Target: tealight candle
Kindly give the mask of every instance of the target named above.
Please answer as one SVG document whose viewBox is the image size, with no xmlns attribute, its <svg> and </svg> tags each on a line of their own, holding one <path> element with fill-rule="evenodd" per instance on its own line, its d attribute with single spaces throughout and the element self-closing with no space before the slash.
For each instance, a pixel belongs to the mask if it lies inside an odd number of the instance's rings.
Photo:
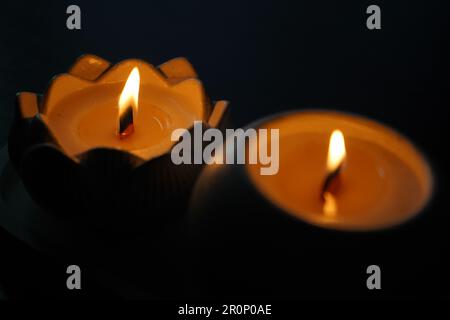
<svg viewBox="0 0 450 320">
<path fill-rule="evenodd" d="M 367 230 L 380 229 L 395 225 L 409 219 L 419 212 L 431 195 L 432 187 L 432 177 L 430 168 L 424 158 L 409 141 L 388 127 L 364 118 L 332 112 L 302 112 L 284 116 L 262 124 L 261 128 L 280 130 L 280 168 L 277 175 L 260 175 L 259 165 L 248 165 L 247 169 L 251 181 L 264 196 L 289 214 L 306 222 L 323 227 L 348 230 Z M 330 187 L 324 186 L 327 177 L 331 177 L 332 190 L 324 190 Z"/>
<path fill-rule="evenodd" d="M 283 214 L 322 228 L 352 231 L 379 230 L 400 224 L 415 216 L 426 204 L 432 193 L 433 181 L 430 167 L 420 152 L 407 139 L 388 127 L 366 118 L 335 112 L 298 112 L 289 113 L 258 122 L 252 127 L 256 129 L 279 129 L 279 172 L 273 175 L 261 175 L 262 164 L 247 164 L 243 166 L 217 165 L 206 168 L 197 186 L 192 207 L 192 217 L 195 221 L 199 215 L 196 211 L 197 205 L 201 208 L 200 212 L 216 201 L 214 193 L 219 191 L 211 187 L 211 182 L 218 180 L 223 186 L 219 189 L 252 189 L 259 199 L 256 203 L 267 203 Z M 253 148 L 258 139 L 252 139 L 247 147 Z M 237 195 L 246 193 L 237 191 Z"/>
<path fill-rule="evenodd" d="M 410 141 L 392 129 L 379 123 L 359 116 L 329 111 L 287 112 L 269 117 L 251 124 L 245 128 L 279 130 L 279 171 L 273 175 L 261 175 L 261 169 L 266 164 L 215 164 L 206 167 L 197 182 L 190 205 L 189 230 L 192 248 L 200 248 L 190 264 L 194 294 L 200 297 L 226 297 L 240 294 L 244 297 L 318 297 L 329 296 L 364 297 L 373 293 L 366 289 L 366 268 L 371 264 L 379 265 L 390 275 L 382 294 L 418 295 L 427 290 L 425 286 L 408 287 L 408 279 L 429 274 L 432 270 L 427 253 L 430 245 L 435 245 L 431 239 L 422 239 L 428 216 L 413 220 L 425 207 L 432 195 L 433 179 L 430 167 L 424 157 Z M 250 139 L 244 143 L 251 151 L 258 139 Z"/>
<path fill-rule="evenodd" d="M 191 191 L 201 169 L 201 165 L 175 165 L 171 159 L 172 148 L 178 141 L 171 141 L 172 130 L 181 128 L 193 131 L 194 121 L 201 121 L 204 128 L 221 128 L 225 120 L 228 102 L 222 101 L 211 102 L 191 64 L 185 58 L 174 58 L 157 67 L 136 59 L 125 60 L 113 66 L 107 61 L 92 55 L 83 55 L 67 72 L 54 78 L 43 96 L 28 92 L 19 92 L 17 96 L 14 122 L 10 132 L 7 149 L 0 150 L 0 225 L 16 237 L 39 252 L 59 257 L 66 256 L 88 262 L 91 272 L 101 274 L 100 279 L 120 294 L 126 295 L 151 291 L 152 298 L 179 293 L 180 261 L 176 244 L 182 242 L 179 224 L 186 211 Z"/>
<path fill-rule="evenodd" d="M 128 231 L 144 226 L 143 220 L 164 221 L 176 219 L 184 214 L 192 188 L 202 166 L 174 165 L 171 160 L 171 150 L 179 141 L 172 141 L 172 132 L 176 129 L 193 130 L 194 121 L 200 121 L 204 127 L 221 127 L 228 104 L 223 100 L 212 103 L 205 93 L 203 86 L 191 64 L 185 58 L 175 58 L 157 67 L 137 59 L 125 60 L 113 66 L 107 61 L 92 55 L 83 55 L 68 72 L 54 77 L 42 98 L 34 93 L 22 92 L 17 95 L 16 117 L 10 132 L 8 147 L 10 159 L 32 199 L 40 206 L 52 212 L 75 213 L 78 218 L 80 212 L 87 213 L 90 223 L 97 223 L 103 227 L 113 225 L 119 230 L 126 230 L 125 225 L 129 225 Z M 122 219 L 125 212 L 130 216 L 140 219 Z"/>
<path fill-rule="evenodd" d="M 117 65 L 104 76 L 94 83 L 68 75 L 63 75 L 53 81 L 46 98 L 44 106 L 45 110 L 42 118 L 56 138 L 61 146 L 70 156 L 75 157 L 90 149 L 98 147 L 106 147 L 126 150 L 142 159 L 149 159 L 165 153 L 173 143 L 170 139 L 171 132 L 177 128 L 188 128 L 196 121 L 202 120 L 205 115 L 205 100 L 201 83 L 196 78 L 188 79 L 175 86 L 170 86 L 163 76 L 149 65 L 139 60 L 127 60 Z M 128 134 L 125 140 L 123 132 L 118 134 L 120 123 L 127 114 L 133 125 L 133 132 Z M 123 78 L 128 80 L 124 86 Z"/>
</svg>

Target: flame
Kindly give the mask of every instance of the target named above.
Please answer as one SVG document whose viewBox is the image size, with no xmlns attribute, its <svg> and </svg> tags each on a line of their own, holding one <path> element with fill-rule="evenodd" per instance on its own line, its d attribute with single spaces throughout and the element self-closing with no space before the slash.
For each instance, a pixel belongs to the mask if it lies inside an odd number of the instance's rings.
<svg viewBox="0 0 450 320">
<path fill-rule="evenodd" d="M 335 198 L 330 192 L 326 192 L 323 194 L 324 202 L 323 207 L 323 211 L 324 215 L 328 217 L 332 217 L 336 215 L 337 211 L 337 203 Z"/>
<path fill-rule="evenodd" d="M 339 130 L 334 130 L 331 135 L 329 145 L 327 163 L 327 168 L 328 172 L 332 172 L 336 170 L 343 162 L 345 160 L 346 154 L 345 142 L 343 133 Z"/>
<path fill-rule="evenodd" d="M 119 115 L 121 115 L 127 108 L 131 106 L 136 112 L 138 108 L 138 102 L 140 82 L 140 76 L 138 68 L 135 66 L 129 75 L 121 94 L 119 100 Z"/>
</svg>

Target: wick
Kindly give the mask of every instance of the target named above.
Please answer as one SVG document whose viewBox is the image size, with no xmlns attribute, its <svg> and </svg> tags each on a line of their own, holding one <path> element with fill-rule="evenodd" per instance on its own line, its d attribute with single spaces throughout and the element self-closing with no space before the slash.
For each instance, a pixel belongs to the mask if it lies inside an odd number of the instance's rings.
<svg viewBox="0 0 450 320">
<path fill-rule="evenodd" d="M 325 200 L 325 195 L 329 193 L 330 194 L 336 194 L 338 190 L 339 186 L 340 178 L 340 174 L 342 170 L 343 165 L 341 164 L 334 170 L 329 173 L 328 174 L 325 179 L 322 188 L 321 193 L 321 197 L 324 202 Z"/>
<path fill-rule="evenodd" d="M 133 114 L 133 110 L 132 106 L 130 106 L 126 108 L 126 109 L 119 117 L 119 127 L 118 134 L 121 140 L 131 135 L 134 131 Z"/>
</svg>

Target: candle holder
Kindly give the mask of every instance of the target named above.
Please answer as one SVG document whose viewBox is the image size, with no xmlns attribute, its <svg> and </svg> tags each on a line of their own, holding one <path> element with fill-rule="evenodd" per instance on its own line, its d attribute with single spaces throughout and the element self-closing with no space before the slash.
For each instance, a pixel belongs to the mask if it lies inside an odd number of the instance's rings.
<svg viewBox="0 0 450 320">
<path fill-rule="evenodd" d="M 448 278 L 431 278 L 433 274 L 445 274 L 446 263 L 441 263 L 440 255 L 445 245 L 432 236 L 430 219 L 433 215 L 423 213 L 435 210 L 436 202 L 431 201 L 421 209 L 422 214 L 406 221 L 399 222 L 394 225 L 369 229 L 365 226 L 360 231 L 351 224 L 344 226 L 334 223 L 315 223 L 307 216 L 297 216 L 265 194 L 262 188 L 257 187 L 247 164 L 210 165 L 202 172 L 193 194 L 189 214 L 187 218 L 191 243 L 196 255 L 190 259 L 193 277 L 190 287 L 193 291 L 192 295 L 201 298 L 209 297 L 224 298 L 293 298 L 374 297 L 443 296 Z M 365 271 L 371 264 L 380 265 L 382 273 L 382 290 L 367 290 L 366 280 L 369 276 Z M 270 121 L 309 113 L 292 112 L 270 117 L 250 124 L 247 128 L 257 128 Z M 318 125 L 313 122 L 308 121 L 289 126 L 295 130 L 301 125 L 306 125 L 312 130 L 316 130 Z M 280 160 L 285 145 L 280 140 Z M 320 182 L 316 199 L 320 199 Z M 331 113 L 334 118 L 343 114 Z M 296 177 L 298 184 L 302 182 L 301 177 Z M 289 170 L 289 175 L 294 175 L 293 171 Z M 331 121 L 324 118 L 323 123 Z M 298 186 L 295 190 L 303 190 Z"/>
<path fill-rule="evenodd" d="M 95 92 L 97 84 L 117 88 L 124 83 L 131 70 L 137 66 L 141 75 L 141 94 L 151 99 L 145 88 L 151 87 L 154 92 L 164 91 L 168 100 L 187 102 L 178 104 L 182 108 L 191 108 L 204 128 L 224 128 L 228 120 L 228 103 L 224 101 L 211 102 L 190 63 L 184 58 L 176 58 L 156 67 L 142 61 L 133 59 L 123 61 L 113 66 L 108 61 L 93 55 L 82 55 L 66 73 L 54 77 L 45 93 L 41 95 L 28 92 L 17 93 L 15 115 L 7 146 L 0 151 L 0 223 L 8 232 L 34 249 L 62 260 L 73 261 L 89 266 L 89 272 L 98 274 L 105 287 L 109 287 L 120 296 L 134 296 L 139 292 L 147 297 L 172 297 L 181 294 L 179 286 L 182 281 L 177 282 L 182 273 L 176 260 L 179 243 L 183 241 L 183 231 L 179 228 L 180 220 L 186 211 L 193 185 L 202 169 L 202 165 L 174 164 L 171 159 L 171 151 L 177 141 L 148 158 L 127 150 L 108 147 L 95 147 L 74 155 L 66 152 L 59 132 L 52 129 L 48 122 L 48 114 L 56 104 L 65 105 L 68 96 L 84 90 L 92 90 L 89 99 L 94 105 L 103 95 Z M 188 130 L 195 142 L 195 133 L 192 127 L 180 128 Z M 136 266 L 128 261 L 133 261 L 147 271 L 136 271 Z M 71 101 L 76 113 L 76 102 Z"/>
<path fill-rule="evenodd" d="M 145 158 L 126 150 L 104 147 L 95 147 L 75 155 L 68 154 L 62 146 L 60 136 L 49 127 L 47 115 L 57 103 L 64 103 L 66 97 L 81 90 L 94 89 L 100 84 L 113 85 L 123 83 L 132 67 L 138 66 L 142 75 L 141 84 L 155 87 L 173 94 L 175 98 L 180 96 L 190 101 L 189 108 L 195 108 L 204 128 L 212 127 L 221 128 L 227 120 L 227 101 L 211 103 L 191 64 L 184 58 L 173 59 L 156 68 L 140 60 L 125 60 L 113 66 L 106 60 L 92 55 L 84 55 L 77 60 L 68 73 L 55 76 L 43 96 L 24 91 L 17 94 L 15 116 L 8 140 L 8 152 L 12 167 L 6 164 L 4 184 L 19 179 L 25 190 L 29 207 L 24 209 L 30 217 L 23 221 L 32 232 L 46 238 L 45 234 L 56 233 L 58 237 L 43 239 L 46 247 L 52 247 L 46 242 L 51 242 L 58 248 L 62 236 L 73 247 L 88 249 L 92 247 L 92 239 L 100 239 L 102 234 L 137 234 L 142 231 L 159 233 L 164 225 L 176 223 L 185 212 L 190 194 L 197 177 L 202 169 L 202 165 L 173 164 L 170 153 L 176 141 L 153 157 Z M 189 132 L 194 136 L 193 127 L 188 128 Z M 13 189 L 3 185 L 3 189 Z"/>
</svg>

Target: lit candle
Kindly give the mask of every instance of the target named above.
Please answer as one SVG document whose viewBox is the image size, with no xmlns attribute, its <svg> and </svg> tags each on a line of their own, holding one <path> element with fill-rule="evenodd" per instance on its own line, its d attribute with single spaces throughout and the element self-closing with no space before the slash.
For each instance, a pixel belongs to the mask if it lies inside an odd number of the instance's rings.
<svg viewBox="0 0 450 320">
<path fill-rule="evenodd" d="M 149 159 L 167 152 L 173 143 L 170 139 L 171 132 L 177 128 L 188 128 L 196 121 L 202 121 L 206 115 L 207 109 L 202 84 L 196 78 L 188 79 L 172 86 L 151 66 L 139 60 L 127 60 L 117 65 L 104 76 L 99 78 L 96 82 L 88 82 L 70 75 L 64 75 L 55 79 L 48 91 L 44 106 L 44 111 L 41 117 L 67 154 L 74 157 L 96 147 L 105 147 L 126 150 L 143 159 Z"/>
<path fill-rule="evenodd" d="M 334 112 L 290 112 L 269 117 L 251 124 L 245 128 L 279 129 L 279 171 L 273 175 L 261 175 L 261 169 L 267 164 L 218 164 L 207 166 L 201 174 L 192 196 L 189 217 L 189 233 L 191 237 L 192 251 L 198 254 L 191 258 L 190 271 L 194 274 L 195 294 L 201 297 L 226 297 L 238 293 L 245 297 L 337 297 L 364 297 L 373 293 L 365 287 L 365 272 L 369 264 L 379 264 L 390 277 L 382 292 L 399 292 L 403 295 L 420 293 L 423 287 L 418 286 L 411 290 L 402 280 L 430 274 L 435 266 L 429 261 L 437 257 L 429 254 L 430 248 L 438 247 L 435 239 L 423 236 L 429 229 L 430 216 L 425 207 L 432 196 L 433 180 L 430 167 L 424 157 L 410 141 L 395 131 L 377 122 L 358 116 Z M 246 144 L 252 151 L 259 139 L 251 139 Z M 414 219 L 420 212 L 424 213 L 420 219 Z M 231 256 L 222 253 L 233 252 Z"/>
<path fill-rule="evenodd" d="M 290 215 L 312 224 L 328 228 L 351 230 L 366 230 L 381 229 L 404 222 L 419 213 L 430 197 L 432 190 L 432 178 L 431 171 L 427 163 L 411 142 L 393 130 L 376 122 L 361 117 L 329 112 L 302 112 L 277 118 L 262 124 L 261 128 L 273 129 L 280 128 L 280 168 L 277 175 L 260 176 L 259 165 L 248 165 L 247 169 L 251 181 L 257 189 L 270 201 Z"/>
<path fill-rule="evenodd" d="M 194 121 L 201 121 L 204 127 L 222 127 L 227 109 L 227 101 L 210 102 L 194 69 L 186 59 L 178 58 L 168 61 L 157 68 L 141 60 L 132 59 L 123 61 L 113 66 L 108 62 L 96 56 L 86 55 L 78 60 L 68 73 L 62 74 L 53 79 L 41 100 L 35 93 L 23 92 L 17 95 L 16 119 L 10 133 L 8 147 L 10 158 L 33 200 L 46 209 L 69 211 L 91 211 L 100 217 L 104 211 L 122 229 L 121 216 L 124 212 L 144 217 L 163 220 L 178 217 L 184 212 L 194 183 L 202 166 L 174 165 L 169 154 L 177 142 L 170 139 L 175 128 L 193 130 Z M 97 222 L 103 224 L 105 219 L 99 218 Z M 151 210 L 152 215 L 143 215 Z"/>
<path fill-rule="evenodd" d="M 180 293 L 179 268 L 182 264 L 174 244 L 182 242 L 178 226 L 185 214 L 191 191 L 201 169 L 201 165 L 175 165 L 171 159 L 171 149 L 177 142 L 170 139 L 174 129 L 188 129 L 193 132 L 192 124 L 199 119 L 205 128 L 221 128 L 226 117 L 227 101 L 219 101 L 212 103 L 205 93 L 202 85 L 190 63 L 184 58 L 173 59 L 156 68 L 140 60 L 127 60 L 111 67 L 110 63 L 96 56 L 84 55 L 65 73 L 54 78 L 43 96 L 24 91 L 17 95 L 15 119 L 9 135 L 7 160 L 5 150 L 0 150 L 0 225 L 26 244 L 46 254 L 62 256 L 69 254 L 84 260 L 101 275 L 105 266 L 105 274 L 115 277 L 106 281 L 116 291 L 124 295 L 137 288 L 140 294 L 150 287 L 152 297 Z M 135 271 L 138 263 L 147 274 Z"/>
<path fill-rule="evenodd" d="M 215 195 L 216 192 L 227 194 L 232 193 L 233 202 L 238 201 L 240 195 L 246 194 L 246 200 L 242 199 L 243 205 L 250 202 L 261 207 L 261 212 L 274 207 L 277 211 L 307 223 L 324 228 L 350 231 L 379 230 L 403 223 L 418 214 L 427 203 L 432 193 L 433 181 L 430 167 L 422 155 L 411 142 L 395 131 L 377 122 L 361 117 L 334 112 L 297 112 L 274 117 L 250 126 L 259 129 L 279 129 L 279 172 L 273 175 L 261 175 L 261 169 L 265 164 L 247 164 L 243 166 L 217 165 L 206 168 L 197 186 L 193 202 L 192 216 L 194 220 L 201 216 L 198 212 L 208 211 L 208 206 L 217 202 L 224 195 Z M 259 143 L 257 138 L 250 141 L 249 149 L 257 148 L 250 143 Z M 255 190 L 251 194 L 245 188 Z"/>
</svg>

